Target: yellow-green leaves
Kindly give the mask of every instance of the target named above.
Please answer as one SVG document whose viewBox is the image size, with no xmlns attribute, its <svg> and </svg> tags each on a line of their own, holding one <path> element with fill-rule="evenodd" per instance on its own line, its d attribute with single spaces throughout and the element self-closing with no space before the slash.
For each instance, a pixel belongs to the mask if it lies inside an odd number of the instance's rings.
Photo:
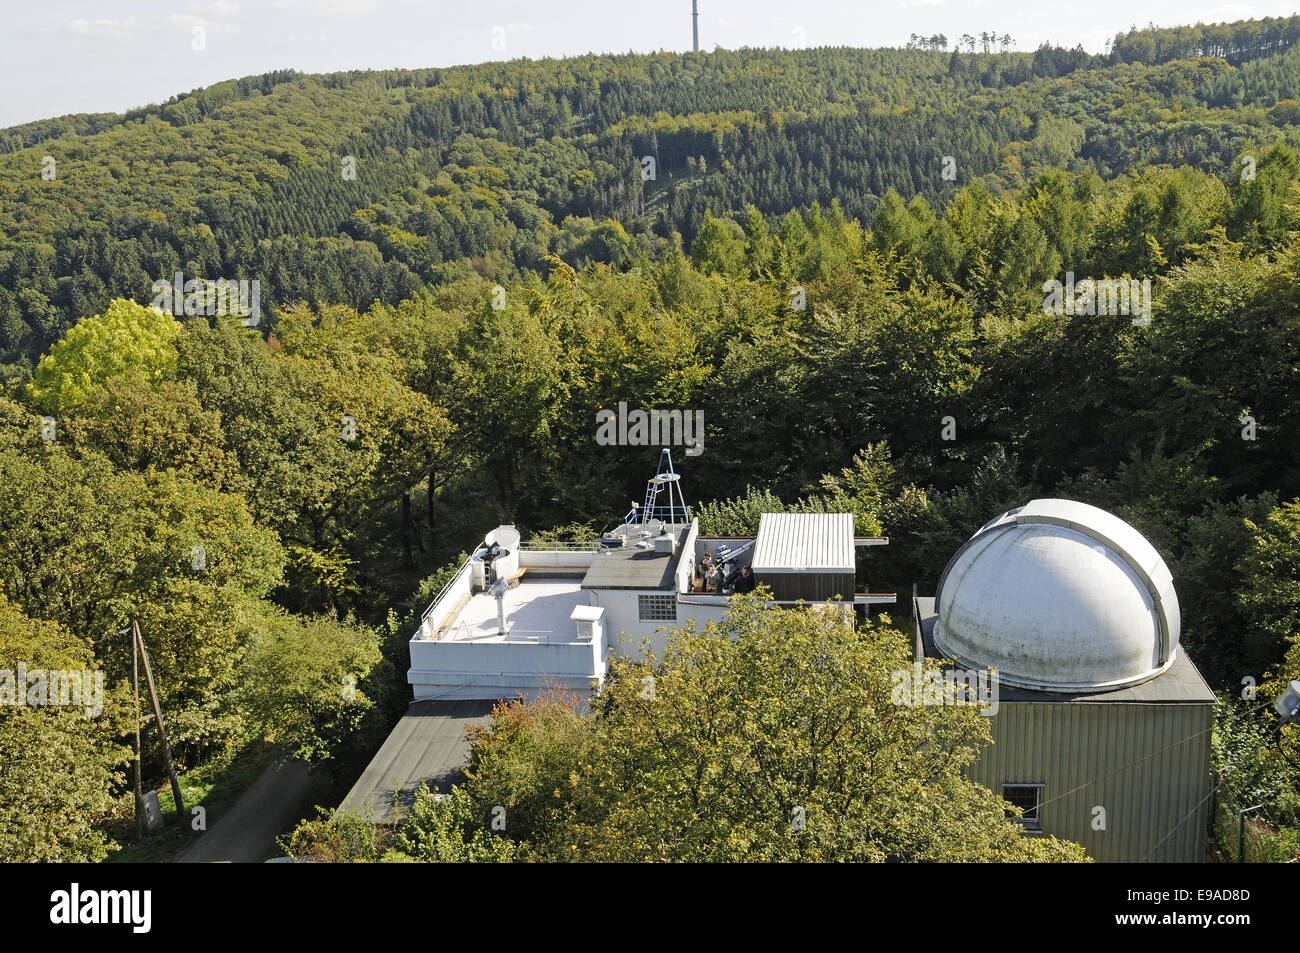
<svg viewBox="0 0 1300 953">
<path fill-rule="evenodd" d="M 35 371 L 30 388 L 31 398 L 50 414 L 65 413 L 73 409 L 99 385 L 109 378 L 127 371 L 139 371 L 149 380 L 161 380 L 175 371 L 177 356 L 174 342 L 178 333 L 178 323 L 172 315 L 117 298 L 102 315 L 82 319 L 42 358 Z"/>
</svg>

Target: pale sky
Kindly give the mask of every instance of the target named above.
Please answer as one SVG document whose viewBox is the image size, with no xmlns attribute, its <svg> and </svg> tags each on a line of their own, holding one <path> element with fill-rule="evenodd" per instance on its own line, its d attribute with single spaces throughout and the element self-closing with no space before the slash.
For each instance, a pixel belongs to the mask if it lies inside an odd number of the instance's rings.
<svg viewBox="0 0 1300 953">
<path fill-rule="evenodd" d="M 227 79 L 288 67 L 310 73 L 354 69 L 414 68 L 601 52 L 687 51 L 691 44 L 690 0 L 567 0 L 212 0 L 194 3 L 160 0 L 0 0 L 0 127 L 73 112 L 120 112 Z M 1298 0 L 1214 4 L 1211 0 L 1095 0 L 1057 5 L 1061 0 L 878 0 L 856 3 L 834 0 L 699 0 L 700 47 L 903 46 L 910 35 L 1010 33 L 1019 50 L 1033 50 L 1043 41 L 1100 52 L 1115 33 L 1152 22 L 1160 26 L 1294 14 Z"/>
</svg>

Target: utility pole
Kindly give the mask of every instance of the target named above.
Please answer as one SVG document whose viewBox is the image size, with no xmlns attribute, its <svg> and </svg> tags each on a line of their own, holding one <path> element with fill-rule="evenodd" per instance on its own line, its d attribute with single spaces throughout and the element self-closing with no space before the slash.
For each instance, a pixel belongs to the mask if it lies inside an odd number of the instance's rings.
<svg viewBox="0 0 1300 953">
<path fill-rule="evenodd" d="M 698 17 L 698 0 L 692 0 L 693 37 L 693 50 L 699 53 Z"/>
<path fill-rule="evenodd" d="M 141 724 L 139 673 L 138 669 L 139 653 L 135 638 L 133 621 L 132 638 L 132 671 L 135 706 L 135 751 L 134 774 L 135 806 L 136 836 L 137 843 L 143 839 L 143 815 L 144 811 L 141 775 Z"/>
<path fill-rule="evenodd" d="M 133 636 L 143 663 L 146 680 L 159 730 L 163 754 L 170 778 L 178 819 L 184 822 L 184 803 L 169 745 L 166 738 L 164 723 L 152 675 L 150 662 L 137 620 L 132 619 Z"/>
</svg>

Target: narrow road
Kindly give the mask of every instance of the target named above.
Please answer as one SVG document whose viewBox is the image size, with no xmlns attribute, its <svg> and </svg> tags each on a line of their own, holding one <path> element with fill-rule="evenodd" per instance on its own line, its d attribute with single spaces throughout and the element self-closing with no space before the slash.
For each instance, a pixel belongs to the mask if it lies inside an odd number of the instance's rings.
<svg viewBox="0 0 1300 953">
<path fill-rule="evenodd" d="M 274 840 L 295 817 L 311 783 L 307 766 L 299 761 L 284 762 L 276 761 L 271 764 L 225 815 L 218 820 L 177 862 L 182 863 L 258 863 L 279 852 Z"/>
</svg>

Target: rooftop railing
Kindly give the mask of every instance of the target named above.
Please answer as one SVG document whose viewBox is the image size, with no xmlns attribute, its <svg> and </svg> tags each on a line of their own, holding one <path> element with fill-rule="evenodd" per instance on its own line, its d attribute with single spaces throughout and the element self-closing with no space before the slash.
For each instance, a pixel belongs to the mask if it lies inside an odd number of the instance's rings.
<svg viewBox="0 0 1300 953">
<path fill-rule="evenodd" d="M 638 525 L 653 520 L 659 520 L 667 524 L 688 524 L 691 519 L 691 510 L 689 506 L 682 506 L 675 504 L 657 504 L 648 508 L 635 506 L 624 516 L 623 525 Z"/>
<path fill-rule="evenodd" d="M 467 558 L 457 571 L 438 593 L 421 615 L 421 625 L 429 615 L 446 594 L 460 581 L 462 576 L 469 572 L 473 560 L 472 556 Z"/>
<path fill-rule="evenodd" d="M 602 548 L 598 539 L 593 541 L 532 541 L 520 543 L 520 551 L 542 552 L 547 551 L 580 552 L 595 552 Z M 459 583 L 464 575 L 470 572 L 474 556 L 472 555 L 461 564 L 457 571 L 432 600 L 421 615 L 421 623 L 425 620 L 442 599 Z"/>
<path fill-rule="evenodd" d="M 589 552 L 598 551 L 603 547 L 599 540 L 591 541 L 528 541 L 520 544 L 520 551 L 529 551 L 533 552 L 544 551 Z"/>
</svg>

